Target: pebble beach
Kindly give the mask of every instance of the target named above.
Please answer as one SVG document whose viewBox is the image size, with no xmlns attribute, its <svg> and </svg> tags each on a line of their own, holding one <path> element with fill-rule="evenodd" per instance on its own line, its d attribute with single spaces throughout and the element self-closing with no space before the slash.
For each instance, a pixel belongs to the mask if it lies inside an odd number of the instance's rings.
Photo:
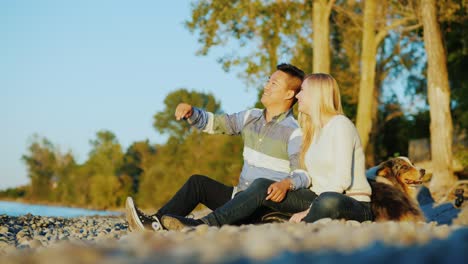
<svg viewBox="0 0 468 264">
<path fill-rule="evenodd" d="M 402 263 L 426 262 L 437 263 L 446 263 L 468 259 L 468 206 L 465 205 L 451 225 L 439 225 L 435 222 L 426 223 L 398 222 L 363 222 L 323 219 L 313 223 L 278 223 L 258 225 L 211 227 L 204 225 L 177 232 L 173 231 L 147 232 L 129 232 L 124 216 L 93 216 L 72 218 L 52 217 L 44 217 L 29 215 L 16 217 L 0 215 L 0 263 L 155 263 L 249 263 L 254 262 L 269 263 L 302 262 L 316 261 L 324 263 L 337 261 L 351 263 L 373 262 L 394 263 L 396 258 Z"/>
</svg>

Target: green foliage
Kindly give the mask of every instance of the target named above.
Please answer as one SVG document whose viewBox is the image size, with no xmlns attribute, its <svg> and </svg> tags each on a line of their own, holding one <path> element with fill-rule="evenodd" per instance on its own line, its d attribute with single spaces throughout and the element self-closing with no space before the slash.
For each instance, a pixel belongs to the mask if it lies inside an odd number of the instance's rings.
<svg viewBox="0 0 468 264">
<path fill-rule="evenodd" d="M 242 164 L 242 160 L 241 153 L 243 144 L 240 137 L 234 137 L 223 135 L 209 135 L 194 131 L 182 142 L 178 144 L 172 144 L 170 140 L 164 145 L 158 146 L 155 162 L 151 168 L 143 173 L 141 177 L 137 199 L 137 203 L 146 207 L 150 207 L 154 208 L 161 205 L 169 200 L 191 175 L 197 174 L 206 175 L 214 179 L 229 185 L 236 184 L 239 177 Z"/>
<path fill-rule="evenodd" d="M 31 180 L 31 188 L 28 193 L 28 199 L 47 200 L 51 199 L 52 179 L 53 179 L 56 166 L 56 158 L 55 149 L 51 142 L 45 138 L 41 138 L 35 135 L 28 149 L 29 153 L 23 156 L 22 159 L 28 168 L 28 175 Z"/>
<path fill-rule="evenodd" d="M 221 0 L 209 1 L 200 1 L 192 2 L 192 18 L 186 22 L 186 26 L 192 33 L 196 32 L 199 36 L 198 40 L 202 47 L 197 54 L 205 55 L 213 48 L 217 46 L 228 47 L 235 41 L 232 52 L 224 52 L 224 56 L 218 59 L 224 69 L 228 71 L 233 67 L 241 67 L 242 76 L 249 82 L 257 84 L 272 72 L 279 62 L 278 54 L 284 54 L 282 60 L 289 60 L 296 55 L 301 54 L 296 43 L 303 44 L 309 41 L 311 33 L 311 15 L 312 2 L 308 0 L 304 3 L 296 1 L 273 1 L 247 0 L 225 1 Z M 308 61 L 300 61 L 306 63 L 296 65 L 304 68 L 312 62 Z"/>
<path fill-rule="evenodd" d="M 466 28 L 468 28 L 468 18 L 465 13 L 464 18 L 457 21 L 442 23 L 442 31 L 444 35 L 447 52 L 448 72 L 450 81 L 450 85 L 452 93 L 452 111 L 454 122 L 457 125 L 462 129 L 468 129 L 468 76 L 466 73 L 466 69 L 468 69 L 468 50 L 467 46 L 468 40 L 468 35 L 466 32 Z M 464 11 L 460 10 L 457 13 Z"/>
<path fill-rule="evenodd" d="M 13 188 L 9 188 L 5 190 L 0 191 L 0 198 L 19 199 L 26 198 L 27 186 L 20 186 L 22 187 Z"/>
<path fill-rule="evenodd" d="M 454 156 L 458 159 L 465 170 L 467 170 L 468 168 L 468 147 L 464 146 L 457 146 L 454 151 Z"/>
<path fill-rule="evenodd" d="M 123 161 L 118 173 L 121 177 L 123 182 L 130 181 L 131 188 L 130 189 L 131 193 L 137 193 L 141 174 L 148 170 L 156 161 L 156 147 L 151 145 L 148 140 L 133 143 L 127 150 L 123 157 Z"/>
<path fill-rule="evenodd" d="M 186 22 L 187 29 L 199 36 L 198 41 L 202 46 L 199 51 L 198 55 L 205 55 L 216 47 L 233 48 L 232 52 L 223 52 L 224 56 L 218 59 L 224 70 L 228 71 L 235 67 L 240 68 L 240 76 L 250 84 L 260 89 L 266 77 L 276 69 L 276 65 L 281 62 L 290 62 L 308 73 L 312 73 L 312 60 L 313 56 L 312 41 L 313 28 L 312 21 L 312 11 L 313 1 L 253 1 L 247 0 L 225 1 L 221 0 L 207 1 L 200 0 L 192 2 L 192 15 L 190 20 Z M 332 11 L 331 35 L 332 63 L 332 74 L 339 80 L 343 96 L 343 102 L 346 114 L 352 118 L 356 115 L 356 110 L 359 80 L 359 54 L 360 38 L 355 37 L 360 34 L 360 25 L 342 12 Z M 358 1 L 335 1 L 345 9 L 359 12 L 362 4 Z M 262 107 L 258 99 L 254 107 Z"/>
<path fill-rule="evenodd" d="M 411 115 L 405 115 L 398 101 L 395 96 L 391 96 L 387 101 L 380 109 L 378 118 L 379 120 L 379 125 L 376 132 L 375 149 L 374 158 L 376 162 L 380 162 L 396 155 L 401 156 L 408 156 L 409 142 L 411 139 L 429 138 L 429 111 L 424 111 Z"/>
<path fill-rule="evenodd" d="M 97 139 L 91 141 L 92 148 L 88 161 L 83 165 L 87 167 L 90 184 L 89 197 L 92 204 L 99 208 L 121 206 L 117 204 L 117 198 L 115 195 L 119 188 L 119 180 L 116 174 L 121 165 L 123 155 L 121 147 L 113 133 L 109 131 L 99 131 L 97 134 Z"/>
<path fill-rule="evenodd" d="M 58 202 L 61 201 L 67 203 L 74 203 L 75 199 L 79 194 L 76 187 L 76 181 L 74 178 L 77 165 L 71 153 L 67 153 L 57 159 L 55 170 L 55 175 L 57 176 L 56 183 L 56 190 L 53 191 L 54 196 L 53 200 Z"/>
</svg>

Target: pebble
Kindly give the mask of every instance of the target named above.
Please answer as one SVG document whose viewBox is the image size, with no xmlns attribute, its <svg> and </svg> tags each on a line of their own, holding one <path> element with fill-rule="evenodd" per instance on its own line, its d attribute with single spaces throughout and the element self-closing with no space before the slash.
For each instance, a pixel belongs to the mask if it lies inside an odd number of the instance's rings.
<svg viewBox="0 0 468 264">
<path fill-rule="evenodd" d="M 4 226 L 0 226 L 0 234 L 4 234 L 8 233 L 9 229 L 8 227 Z"/>
<path fill-rule="evenodd" d="M 378 242 L 388 246 L 408 247 L 425 244 L 439 239 L 444 240 L 456 231 L 467 229 L 468 219 L 458 219 L 454 225 L 438 225 L 434 222 L 429 223 L 397 222 L 364 222 L 324 219 L 311 223 L 292 223 L 212 227 L 205 225 L 185 229 L 181 232 L 170 231 L 152 232 L 128 232 L 128 226 L 124 217 L 101 217 L 55 218 L 30 215 L 15 217 L 0 215 L 0 263 L 21 263 L 32 261 L 38 263 L 46 263 L 43 258 L 49 254 L 57 257 L 56 263 L 65 262 L 71 256 L 81 260 L 80 256 L 89 255 L 108 263 L 153 262 L 176 262 L 180 263 L 201 262 L 234 262 L 239 258 L 246 258 L 255 261 L 264 261 L 275 257 L 284 252 L 312 252 L 320 250 L 336 250 L 344 252 L 352 252 L 368 247 L 373 243 Z M 2 255 L 14 258 L 9 262 L 3 262 Z M 468 218 L 468 213 L 461 213 L 461 217 Z"/>
<path fill-rule="evenodd" d="M 42 247 L 43 245 L 41 241 L 37 239 L 33 239 L 35 240 L 30 241 L 29 245 L 31 248 L 35 248 Z"/>
<path fill-rule="evenodd" d="M 207 233 L 207 232 L 209 228 L 209 226 L 207 225 L 199 225 L 201 226 L 197 226 L 195 230 L 195 231 L 198 235 L 202 235 L 206 233 Z"/>
<path fill-rule="evenodd" d="M 1 241 L 0 239 L 0 248 L 1 248 L 5 247 L 9 245 L 8 242 L 4 241 Z"/>
</svg>

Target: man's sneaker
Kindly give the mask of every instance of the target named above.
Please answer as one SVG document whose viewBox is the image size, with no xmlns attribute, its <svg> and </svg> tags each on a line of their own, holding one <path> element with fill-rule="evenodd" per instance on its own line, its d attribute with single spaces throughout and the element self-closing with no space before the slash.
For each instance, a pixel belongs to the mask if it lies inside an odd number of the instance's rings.
<svg viewBox="0 0 468 264">
<path fill-rule="evenodd" d="M 161 221 L 165 228 L 169 230 L 179 231 L 185 228 L 186 227 L 194 227 L 196 226 L 205 224 L 204 222 L 198 219 L 195 219 L 184 217 L 173 215 L 165 215 L 161 217 Z"/>
<path fill-rule="evenodd" d="M 131 197 L 127 197 L 126 204 L 126 217 L 129 227 L 129 231 L 138 231 L 149 230 L 156 231 L 163 230 L 164 228 L 156 215 L 148 215 L 144 213 L 138 208 L 135 205 Z"/>
</svg>

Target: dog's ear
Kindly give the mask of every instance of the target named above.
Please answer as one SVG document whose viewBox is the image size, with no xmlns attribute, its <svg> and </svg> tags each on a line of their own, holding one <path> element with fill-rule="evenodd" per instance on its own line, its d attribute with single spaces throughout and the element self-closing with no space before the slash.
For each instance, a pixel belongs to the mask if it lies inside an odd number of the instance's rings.
<svg viewBox="0 0 468 264">
<path fill-rule="evenodd" d="M 384 162 L 379 165 L 379 169 L 377 172 L 377 176 L 385 177 L 389 177 L 392 174 L 393 160 L 389 160 Z"/>
<path fill-rule="evenodd" d="M 391 175 L 391 168 L 384 166 L 379 169 L 381 170 L 378 170 L 377 175 L 378 176 L 385 177 L 389 177 L 387 176 Z"/>
</svg>

